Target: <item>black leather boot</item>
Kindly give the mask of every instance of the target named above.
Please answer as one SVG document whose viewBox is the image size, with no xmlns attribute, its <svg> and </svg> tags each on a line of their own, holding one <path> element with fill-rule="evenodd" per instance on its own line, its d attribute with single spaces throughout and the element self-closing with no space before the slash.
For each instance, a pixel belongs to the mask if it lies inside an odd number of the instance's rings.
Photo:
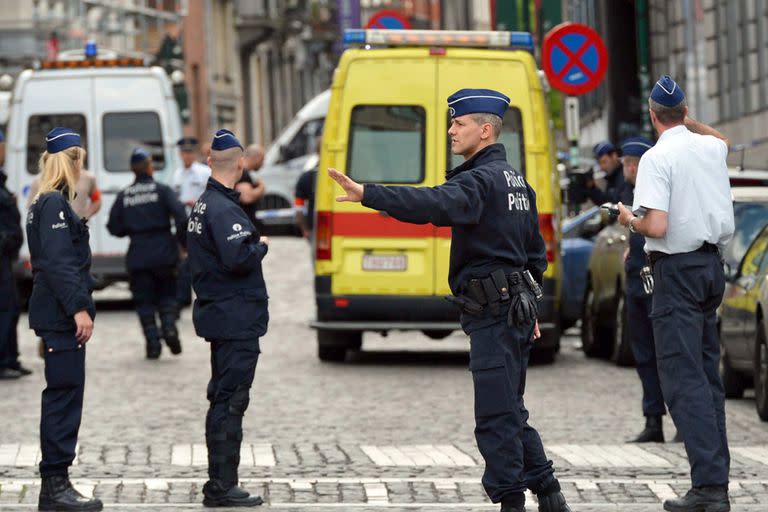
<svg viewBox="0 0 768 512">
<path fill-rule="evenodd" d="M 219 480 L 210 480 L 203 486 L 203 495 L 204 493 L 203 505 L 207 507 L 251 507 L 258 506 L 263 504 L 263 499 L 258 496 L 251 496 L 248 492 L 236 485 L 226 488 L 224 483 Z"/>
<path fill-rule="evenodd" d="M 501 512 L 525 512 L 525 509 L 526 510 L 524 506 L 519 506 L 501 504 Z"/>
<path fill-rule="evenodd" d="M 538 508 L 539 512 L 571 512 L 570 508 L 567 504 L 566 500 L 561 491 L 556 492 L 544 495 L 538 495 Z"/>
<path fill-rule="evenodd" d="M 150 315 L 140 316 L 140 320 L 145 338 L 146 342 L 146 359 L 159 359 L 161 352 L 161 347 L 159 334 L 159 330 L 156 324 L 154 314 Z"/>
<path fill-rule="evenodd" d="M 671 512 L 727 512 L 731 510 L 727 488 L 727 486 L 713 486 L 709 487 L 695 487 L 691 489 L 681 498 L 665 500 L 663 506 L 664 510 Z"/>
<path fill-rule="evenodd" d="M 103 503 L 97 498 L 89 499 L 85 497 L 72 487 L 68 477 L 63 476 L 52 476 L 42 478 L 41 490 L 39 495 L 38 510 L 43 511 L 101 511 L 103 508 Z"/>
<path fill-rule="evenodd" d="M 633 443 L 647 443 L 652 442 L 661 443 L 665 442 L 664 437 L 662 423 L 662 416 L 646 416 L 646 424 L 644 429 L 636 438 L 631 441 Z"/>
<path fill-rule="evenodd" d="M 161 326 L 163 339 L 173 355 L 179 355 L 182 351 L 182 347 L 175 321 L 175 311 L 161 312 Z"/>
</svg>

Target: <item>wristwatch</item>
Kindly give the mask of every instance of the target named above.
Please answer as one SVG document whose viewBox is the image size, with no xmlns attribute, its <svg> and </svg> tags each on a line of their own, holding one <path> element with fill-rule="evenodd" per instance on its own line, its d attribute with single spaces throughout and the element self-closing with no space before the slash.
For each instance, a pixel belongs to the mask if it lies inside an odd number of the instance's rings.
<svg viewBox="0 0 768 512">
<path fill-rule="evenodd" d="M 630 232 L 633 233 L 637 233 L 637 232 L 634 226 L 633 222 L 637 220 L 639 218 L 635 216 L 629 220 L 627 227 L 628 226 Z"/>
</svg>

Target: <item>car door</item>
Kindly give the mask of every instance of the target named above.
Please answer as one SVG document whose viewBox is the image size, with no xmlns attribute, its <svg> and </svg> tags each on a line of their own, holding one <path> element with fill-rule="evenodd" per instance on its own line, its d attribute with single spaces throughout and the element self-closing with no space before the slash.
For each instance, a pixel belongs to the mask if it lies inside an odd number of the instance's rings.
<svg viewBox="0 0 768 512">
<path fill-rule="evenodd" d="M 759 298 L 760 284 L 768 266 L 768 257 L 766 253 L 768 246 L 768 226 L 761 231 L 745 255 L 741 271 L 741 279 L 744 290 L 744 301 L 741 319 L 742 338 L 744 345 L 745 356 L 751 359 L 755 346 L 757 321 L 756 317 L 757 303 Z"/>
</svg>

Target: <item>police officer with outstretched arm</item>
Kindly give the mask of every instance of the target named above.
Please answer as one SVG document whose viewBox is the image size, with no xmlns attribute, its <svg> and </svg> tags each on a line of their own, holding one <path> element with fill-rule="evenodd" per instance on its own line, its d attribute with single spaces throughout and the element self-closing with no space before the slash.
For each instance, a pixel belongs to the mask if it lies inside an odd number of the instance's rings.
<svg viewBox="0 0 768 512">
<path fill-rule="evenodd" d="M 618 202 L 623 191 L 626 187 L 622 161 L 616 148 L 613 144 L 607 141 L 604 141 L 597 144 L 593 147 L 593 154 L 600 168 L 605 174 L 606 187 L 605 192 L 596 186 L 594 179 L 590 179 L 587 183 L 585 193 L 595 205 L 600 205 L 606 202 L 614 203 Z"/>
<path fill-rule="evenodd" d="M 545 244 L 539 231 L 535 194 L 522 175 L 507 163 L 504 145 L 496 143 L 510 99 L 502 93 L 486 89 L 462 89 L 449 97 L 451 152 L 464 156 L 465 162 L 448 173 L 446 183 L 436 187 L 399 187 L 357 183 L 333 168 L 327 172 L 347 192 L 337 201 L 355 201 L 405 222 L 452 227 L 449 284 L 453 295 L 449 298 L 462 309 L 461 321 L 463 330 L 470 336 L 470 360 L 475 392 L 475 433 L 478 447 L 487 464 L 482 482 L 492 502 L 501 504 L 501 512 L 520 512 L 524 510 L 524 490 L 531 489 L 537 496 L 541 512 L 565 512 L 570 510 L 554 475 L 552 462 L 546 458 L 539 434 L 529 423 L 523 397 L 529 353 L 534 339 L 540 336 L 536 319 L 539 284 L 546 267 Z"/>
<path fill-rule="evenodd" d="M 130 157 L 130 167 L 136 177 L 134 183 L 119 193 L 111 209 L 107 226 L 110 233 L 118 237 L 130 236 L 130 243 L 126 259 L 134 305 L 142 327 L 146 342 L 146 359 L 157 359 L 161 352 L 160 338 L 164 340 L 173 354 L 180 354 L 182 350 L 176 323 L 176 267 L 179 261 L 179 245 L 185 246 L 187 217 L 183 206 L 170 187 L 153 180 L 154 170 L 151 155 L 142 148 L 135 148 Z M 175 237 L 171 230 L 171 219 L 175 225 Z M 160 331 L 157 324 L 158 315 L 160 320 Z"/>
<path fill-rule="evenodd" d="M 683 498 L 665 500 L 663 509 L 676 512 L 720 512 L 730 510 L 728 491 L 730 457 L 727 440 L 723 385 L 718 371 L 720 355 L 716 310 L 723 297 L 725 279 L 721 254 L 734 234 L 734 218 L 726 159 L 729 149 L 728 140 L 714 129 L 689 118 L 685 96 L 679 85 L 666 74 L 655 85 L 649 98 L 650 118 L 659 136 L 656 145 L 645 153 L 640 161 L 632 212 L 620 204 L 619 222 L 646 237 L 646 250 L 653 268 L 652 316 L 658 371 L 664 398 L 684 443 L 691 467 L 692 487 Z"/>
<path fill-rule="evenodd" d="M 204 505 L 209 507 L 258 506 L 263 500 L 238 487 L 238 469 L 242 436 L 242 420 L 249 402 L 249 393 L 260 351 L 259 338 L 266 333 L 268 320 L 267 295 L 261 263 L 267 252 L 266 238 L 260 237 L 252 222 L 240 206 L 239 193 L 233 190 L 243 173 L 243 147 L 231 131 L 222 129 L 214 135 L 209 159 L 212 175 L 203 194 L 194 205 L 188 224 L 188 248 L 193 287 L 197 297 L 193 309 L 193 321 L 197 334 L 210 343 L 212 377 L 206 390 L 210 405 L 206 419 L 206 442 L 208 450 L 208 482 L 203 486 Z"/>
</svg>

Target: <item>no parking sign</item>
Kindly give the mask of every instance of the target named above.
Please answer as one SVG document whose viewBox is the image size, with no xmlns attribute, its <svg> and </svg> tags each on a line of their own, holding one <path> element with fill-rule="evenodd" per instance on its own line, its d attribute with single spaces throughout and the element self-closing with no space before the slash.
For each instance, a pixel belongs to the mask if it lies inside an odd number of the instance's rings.
<svg viewBox="0 0 768 512">
<path fill-rule="evenodd" d="M 584 94 L 596 88 L 605 76 L 608 64 L 608 57 L 605 45 L 598 33 L 590 27 L 582 24 L 569 22 L 557 26 L 548 32 L 544 39 L 542 50 L 542 66 L 551 85 L 557 89 L 569 95 L 579 95 Z"/>
<path fill-rule="evenodd" d="M 375 13 L 370 19 L 365 28 L 372 29 L 411 29 L 411 25 L 408 19 L 396 11 L 390 10 L 382 10 Z"/>
</svg>

